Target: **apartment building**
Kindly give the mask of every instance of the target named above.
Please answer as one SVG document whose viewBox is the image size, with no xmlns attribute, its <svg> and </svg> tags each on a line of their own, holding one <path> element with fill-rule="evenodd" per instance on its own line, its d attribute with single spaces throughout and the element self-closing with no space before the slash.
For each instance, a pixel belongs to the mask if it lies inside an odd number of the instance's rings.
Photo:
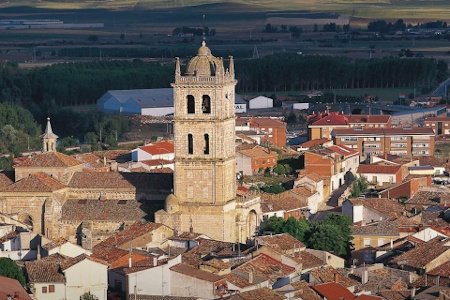
<svg viewBox="0 0 450 300">
<path fill-rule="evenodd" d="M 237 133 L 242 132 L 247 133 L 252 131 L 251 137 L 255 135 L 259 136 L 260 144 L 268 143 L 278 147 L 284 147 L 286 144 L 286 123 L 281 120 L 276 118 L 262 117 L 240 117 L 236 119 L 236 125 L 235 129 Z"/>
<path fill-rule="evenodd" d="M 348 147 L 359 151 L 361 160 L 364 160 L 374 155 L 383 155 L 388 154 L 407 157 L 433 156 L 435 147 L 435 133 L 431 128 L 421 127 L 387 128 L 355 128 L 344 129 L 340 128 L 333 130 L 333 140 L 336 145 L 344 145 Z"/>
<path fill-rule="evenodd" d="M 391 128 L 391 115 L 345 115 L 333 112 L 317 118 L 308 126 L 309 130 L 309 134 L 310 140 L 325 138 L 327 139 L 331 139 L 331 134 L 334 129 L 341 129 L 358 127 L 359 128 Z"/>
<path fill-rule="evenodd" d="M 441 135 L 450 135 L 450 117 L 429 117 L 431 118 L 426 118 L 424 122 L 424 126 L 428 128 L 432 128 L 436 136 Z"/>
</svg>

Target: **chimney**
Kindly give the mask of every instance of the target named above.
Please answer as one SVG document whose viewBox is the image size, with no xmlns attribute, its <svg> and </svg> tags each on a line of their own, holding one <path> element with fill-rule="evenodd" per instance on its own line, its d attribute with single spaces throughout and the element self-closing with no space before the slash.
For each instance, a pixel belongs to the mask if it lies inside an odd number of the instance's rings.
<svg viewBox="0 0 450 300">
<path fill-rule="evenodd" d="M 393 239 L 391 239 L 390 242 L 390 248 L 393 249 Z"/>
<path fill-rule="evenodd" d="M 366 284 L 368 281 L 368 270 L 364 268 L 362 275 L 361 282 L 362 284 Z"/>
<path fill-rule="evenodd" d="M 153 258 L 153 266 L 156 267 L 158 263 L 158 259 L 155 255 Z"/>
<path fill-rule="evenodd" d="M 41 258 L 41 246 L 39 243 L 37 246 L 37 258 L 35 259 L 40 260 Z"/>
<path fill-rule="evenodd" d="M 131 268 L 132 266 L 132 259 L 131 254 L 128 259 L 128 267 Z"/>
<path fill-rule="evenodd" d="M 248 275 L 249 277 L 248 281 L 249 281 L 250 284 L 253 284 L 254 280 L 254 276 L 253 271 L 250 271 Z"/>
<path fill-rule="evenodd" d="M 411 299 L 414 299 L 416 295 L 416 289 L 414 286 L 413 289 L 411 291 Z"/>
<path fill-rule="evenodd" d="M 340 273 L 336 272 L 334 274 L 334 280 L 335 282 L 339 282 L 339 274 Z"/>
</svg>

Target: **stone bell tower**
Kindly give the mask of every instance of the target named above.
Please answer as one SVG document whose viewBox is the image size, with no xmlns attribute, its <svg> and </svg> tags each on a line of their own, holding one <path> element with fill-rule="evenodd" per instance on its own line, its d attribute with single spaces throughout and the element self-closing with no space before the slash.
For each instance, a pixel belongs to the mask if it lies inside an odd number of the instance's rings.
<svg viewBox="0 0 450 300">
<path fill-rule="evenodd" d="M 229 66 L 225 70 L 222 58 L 214 57 L 204 41 L 198 50 L 198 54 L 189 61 L 186 70 L 182 75 L 179 59 L 176 60 L 175 81 L 172 85 L 174 92 L 174 103 L 175 107 L 174 124 L 175 163 L 174 182 L 174 194 L 169 196 L 166 201 L 166 210 L 157 212 L 155 216 L 156 222 L 160 222 L 181 231 L 188 231 L 192 228 L 196 232 L 207 234 L 212 238 L 229 241 L 234 241 L 236 237 L 236 206 L 235 199 L 236 195 L 235 158 L 235 114 L 234 110 L 236 81 L 234 74 L 234 59 L 230 57 Z"/>
<path fill-rule="evenodd" d="M 52 128 L 50 121 L 50 120 L 49 116 L 47 119 L 47 123 L 45 131 L 43 135 L 41 135 L 43 146 L 43 152 L 56 152 L 56 144 L 58 137 L 57 135 L 53 133 Z"/>
</svg>

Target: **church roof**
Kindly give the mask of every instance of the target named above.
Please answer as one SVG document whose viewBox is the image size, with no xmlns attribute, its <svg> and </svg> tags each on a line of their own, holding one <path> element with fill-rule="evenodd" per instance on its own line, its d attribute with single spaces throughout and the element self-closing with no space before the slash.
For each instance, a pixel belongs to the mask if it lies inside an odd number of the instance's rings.
<svg viewBox="0 0 450 300">
<path fill-rule="evenodd" d="M 115 189 L 122 188 L 146 190 L 154 189 L 163 190 L 170 190 L 173 186 L 173 175 L 168 173 L 160 174 L 144 173 L 103 172 L 75 172 L 72 177 L 68 185 L 72 188 L 90 188 L 95 189 L 108 188 Z"/>
<path fill-rule="evenodd" d="M 81 162 L 74 158 L 70 156 L 57 152 L 46 152 L 31 156 L 24 160 L 17 163 L 13 168 L 22 167 L 30 167 L 43 168 L 66 167 L 70 167 L 83 164 Z"/>
<path fill-rule="evenodd" d="M 12 184 L 14 182 L 12 178 L 13 178 L 12 174 L 11 173 L 6 171 L 2 171 L 1 173 L 0 171 L 0 188 L 3 187 L 5 187 Z"/>
<path fill-rule="evenodd" d="M 3 192 L 52 192 L 66 187 L 66 186 L 52 177 L 47 174 L 42 172 L 38 172 L 30 175 L 10 185 L 3 188 Z"/>
</svg>

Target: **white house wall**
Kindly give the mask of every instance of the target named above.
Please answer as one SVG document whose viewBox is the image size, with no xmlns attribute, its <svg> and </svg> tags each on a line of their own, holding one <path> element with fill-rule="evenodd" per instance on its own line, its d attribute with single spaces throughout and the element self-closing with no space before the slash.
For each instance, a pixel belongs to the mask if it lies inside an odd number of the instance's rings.
<svg viewBox="0 0 450 300">
<path fill-rule="evenodd" d="M 55 300 L 70 299 L 66 297 L 66 292 L 65 287 L 63 283 L 35 283 L 37 284 L 32 284 L 32 290 L 36 300 Z M 53 293 L 49 293 L 49 286 L 54 284 L 55 290 Z M 47 293 L 42 293 L 42 287 L 46 287 L 47 289 Z"/>
<path fill-rule="evenodd" d="M 66 288 L 67 300 L 79 300 L 81 295 L 88 292 L 94 295 L 100 300 L 107 300 L 107 294 L 108 281 L 107 270 L 107 266 L 85 258 L 84 260 L 72 266 L 64 271 L 66 279 Z"/>
<path fill-rule="evenodd" d="M 141 115 L 159 116 L 163 116 L 173 114 L 174 112 L 174 107 L 156 107 L 154 108 L 142 108 L 141 111 Z"/>
</svg>

